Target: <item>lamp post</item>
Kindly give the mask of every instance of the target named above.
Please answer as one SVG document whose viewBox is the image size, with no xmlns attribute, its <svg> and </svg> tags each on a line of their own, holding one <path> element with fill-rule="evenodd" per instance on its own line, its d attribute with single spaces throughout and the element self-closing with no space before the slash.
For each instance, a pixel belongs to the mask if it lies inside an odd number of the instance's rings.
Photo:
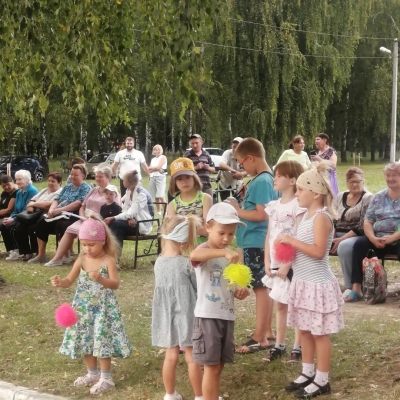
<svg viewBox="0 0 400 400">
<path fill-rule="evenodd" d="M 396 162 L 396 135 L 397 113 L 397 92 L 398 70 L 398 41 L 397 37 L 394 41 L 394 45 L 393 52 L 385 47 L 380 47 L 380 51 L 386 53 L 392 54 L 393 64 L 393 76 L 392 99 L 392 103 L 391 126 L 391 133 L 390 156 L 390 162 Z"/>
</svg>

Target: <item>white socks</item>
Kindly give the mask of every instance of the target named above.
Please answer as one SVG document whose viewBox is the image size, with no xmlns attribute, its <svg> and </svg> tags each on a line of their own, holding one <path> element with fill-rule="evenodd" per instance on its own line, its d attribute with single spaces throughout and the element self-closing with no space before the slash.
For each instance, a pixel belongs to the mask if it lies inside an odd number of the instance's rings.
<svg viewBox="0 0 400 400">
<path fill-rule="evenodd" d="M 302 363 L 302 374 L 303 374 L 311 378 L 312 377 L 315 375 L 315 364 Z M 306 381 L 308 379 L 301 375 L 293 382 L 298 383 L 302 383 Z"/>
<path fill-rule="evenodd" d="M 329 374 L 329 372 L 322 372 L 318 370 L 316 371 L 316 375 L 314 379 L 314 382 L 321 386 L 325 386 L 328 382 Z M 305 390 L 307 393 L 311 393 L 316 391 L 320 388 L 318 387 L 312 383 L 305 388 Z"/>
</svg>

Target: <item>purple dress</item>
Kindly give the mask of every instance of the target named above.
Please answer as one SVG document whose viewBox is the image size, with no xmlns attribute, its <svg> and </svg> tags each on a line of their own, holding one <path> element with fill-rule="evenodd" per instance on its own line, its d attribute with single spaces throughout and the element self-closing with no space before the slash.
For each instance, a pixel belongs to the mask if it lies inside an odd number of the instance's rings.
<svg viewBox="0 0 400 400">
<path fill-rule="evenodd" d="M 336 169 L 331 168 L 333 169 L 330 169 L 330 181 L 333 194 L 336 196 L 339 192 L 338 187 L 336 172 Z M 334 152 L 336 155 L 336 151 L 333 147 L 329 147 L 325 152 L 317 154 L 323 159 L 329 161 L 333 154 Z"/>
</svg>

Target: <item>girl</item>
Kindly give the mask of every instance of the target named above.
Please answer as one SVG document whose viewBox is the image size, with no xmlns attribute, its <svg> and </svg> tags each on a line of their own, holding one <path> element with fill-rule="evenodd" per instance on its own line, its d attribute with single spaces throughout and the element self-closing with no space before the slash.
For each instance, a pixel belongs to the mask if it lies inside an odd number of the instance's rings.
<svg viewBox="0 0 400 400">
<path fill-rule="evenodd" d="M 162 238 L 162 252 L 156 261 L 154 268 L 155 276 L 155 288 L 152 309 L 152 346 L 166 348 L 165 357 L 162 373 L 166 393 L 163 400 L 182 400 L 182 396 L 175 391 L 175 382 L 176 368 L 179 358 L 179 346 L 184 346 L 190 381 L 197 399 L 202 399 L 202 377 L 199 364 L 195 363 L 192 358 L 192 330 L 194 319 L 194 310 L 197 298 L 196 293 L 196 278 L 190 268 L 189 259 L 184 256 L 196 247 L 196 229 L 199 224 L 198 218 L 188 217 L 178 216 L 166 217 L 161 230 Z"/>
<path fill-rule="evenodd" d="M 296 238 L 286 234 L 279 237 L 278 242 L 292 245 L 297 251 L 296 258 L 293 263 L 294 276 L 290 288 L 288 314 L 288 326 L 298 326 L 301 332 L 302 356 L 303 363 L 301 375 L 286 387 L 286 391 L 295 392 L 295 398 L 308 398 L 330 393 L 331 389 L 328 380 L 331 352 L 331 346 L 329 334 L 336 333 L 344 327 L 342 308 L 343 301 L 339 285 L 329 266 L 329 251 L 332 243 L 333 233 L 332 217 L 334 213 L 332 206 L 332 195 L 326 163 L 312 164 L 311 169 L 305 172 L 298 178 L 296 195 L 300 207 L 305 207 L 307 211 L 298 227 Z M 317 369 L 315 374 L 314 358 L 315 352 L 317 359 Z"/>
<path fill-rule="evenodd" d="M 286 347 L 285 343 L 286 335 L 288 302 L 290 282 L 294 273 L 291 268 L 291 263 L 281 264 L 274 260 L 275 256 L 274 243 L 276 238 L 284 234 L 295 236 L 297 226 L 301 216 L 306 211 L 298 206 L 298 202 L 295 196 L 296 188 L 296 180 L 304 171 L 303 167 L 298 161 L 284 161 L 276 165 L 274 172 L 274 189 L 282 194 L 281 198 L 275 201 L 271 201 L 266 207 L 265 210 L 269 217 L 269 227 L 265 243 L 265 268 L 266 276 L 261 280 L 270 290 L 269 296 L 276 301 L 276 328 L 277 330 L 275 347 L 271 349 L 268 355 L 263 360 L 269 362 L 276 360 L 281 357 L 286 353 Z M 297 327 L 295 330 L 295 341 L 289 362 L 297 362 L 301 357 L 300 332 Z"/>
<path fill-rule="evenodd" d="M 172 196 L 177 196 L 167 205 L 167 214 L 170 216 L 177 215 L 181 215 L 185 216 L 194 215 L 200 218 L 202 224 L 198 228 L 197 232 L 199 236 L 203 237 L 199 242 L 205 242 L 208 235 L 207 231 L 204 226 L 207 214 L 212 205 L 212 199 L 210 195 L 206 194 L 201 191 L 202 185 L 199 178 L 196 173 L 193 163 L 189 158 L 178 158 L 172 162 L 170 167 L 171 175 L 169 191 Z"/>
<path fill-rule="evenodd" d="M 51 280 L 54 287 L 69 288 L 78 277 L 78 283 L 72 306 L 76 310 L 79 320 L 77 324 L 67 329 L 59 352 L 74 359 L 84 355 L 88 374 L 75 380 L 74 386 L 91 386 L 90 394 L 100 394 L 114 389 L 115 385 L 110 376 L 111 357 L 128 357 L 132 351 L 130 343 L 126 335 L 121 315 L 114 291 L 119 287 L 119 279 L 115 261 L 117 250 L 116 242 L 108 227 L 96 217 L 92 216 L 83 222 L 79 231 L 79 238 L 82 248 L 81 257 L 76 260 L 70 272 L 66 278 L 62 279 L 58 276 L 53 276 Z M 99 358 L 100 368 L 100 375 L 97 366 L 97 358 Z"/>
</svg>

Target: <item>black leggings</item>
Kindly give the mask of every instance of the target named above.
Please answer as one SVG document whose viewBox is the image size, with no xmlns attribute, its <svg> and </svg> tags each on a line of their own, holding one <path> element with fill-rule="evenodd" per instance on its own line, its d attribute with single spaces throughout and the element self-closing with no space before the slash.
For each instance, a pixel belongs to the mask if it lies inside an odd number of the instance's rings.
<svg viewBox="0 0 400 400">
<path fill-rule="evenodd" d="M 38 253 L 38 247 L 37 238 L 35 234 L 36 226 L 37 223 L 28 225 L 20 222 L 15 228 L 13 232 L 14 234 L 14 238 L 18 245 L 19 253 L 20 255 L 25 254 L 29 254 Z"/>
<path fill-rule="evenodd" d="M 48 242 L 48 238 L 50 234 L 55 234 L 57 241 L 60 241 L 66 230 L 69 226 L 76 222 L 75 218 L 71 217 L 70 219 L 61 219 L 49 222 L 47 222 L 43 219 L 38 221 L 35 226 L 35 234 L 37 238 L 47 243 Z"/>
<path fill-rule="evenodd" d="M 15 250 L 19 247 L 14 239 L 13 231 L 18 223 L 19 222 L 15 221 L 8 225 L 3 225 L 3 223 L 0 224 L 0 231 L 2 235 L 4 244 L 7 251 Z"/>
</svg>

